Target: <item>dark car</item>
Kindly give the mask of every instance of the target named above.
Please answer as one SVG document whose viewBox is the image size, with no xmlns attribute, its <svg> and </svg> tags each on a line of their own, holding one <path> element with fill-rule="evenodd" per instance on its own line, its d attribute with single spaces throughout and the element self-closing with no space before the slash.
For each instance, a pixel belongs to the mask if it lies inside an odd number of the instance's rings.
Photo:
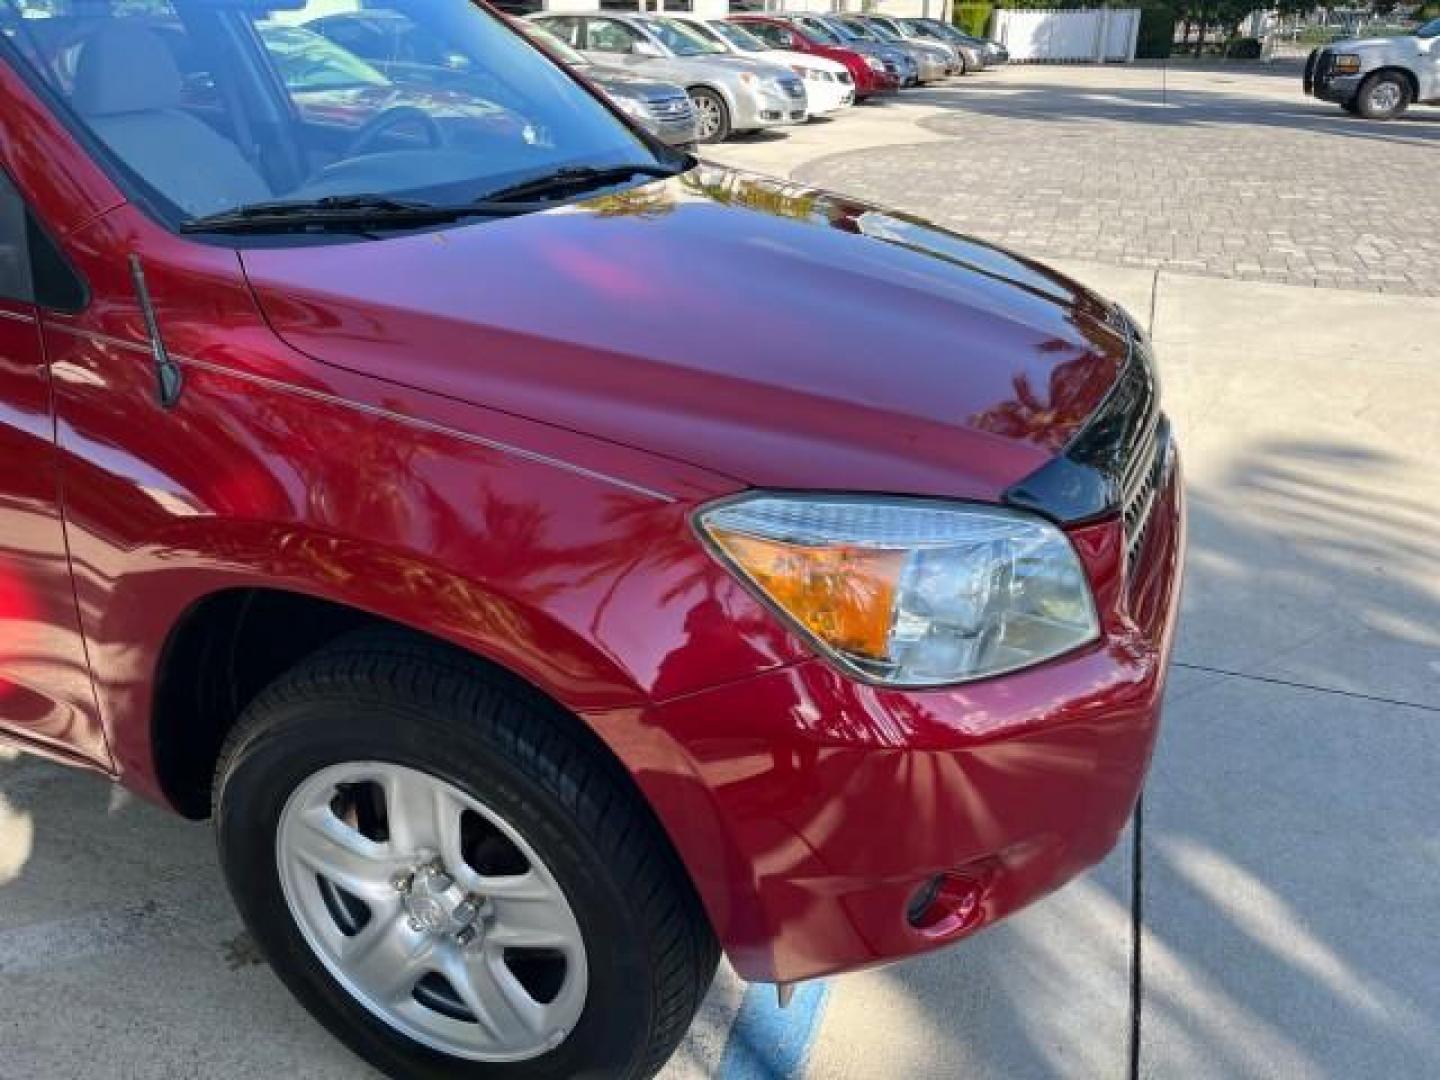
<svg viewBox="0 0 1440 1080">
<path fill-rule="evenodd" d="M 0 721 L 6 742 L 92 772 L 214 827 L 223 875 L 256 946 L 298 1001 L 386 1075 L 535 1080 L 649 1077 L 683 1038 L 724 953 L 743 979 L 783 985 L 918 955 L 958 942 L 1057 888 L 1106 855 L 1132 813 L 1157 735 L 1178 606 L 1184 532 L 1182 483 L 1148 340 L 1121 309 L 1033 261 L 862 202 L 706 165 L 660 144 L 491 10 L 464 0 L 392 0 L 470 75 L 440 87 L 383 80 L 407 93 L 356 128 L 296 66 L 327 0 L 173 0 L 168 11 L 130 0 L 52 0 L 45 20 L 0 7 Z M 78 1031 L 87 1058 L 103 1064 L 105 1032 Z"/>
</svg>

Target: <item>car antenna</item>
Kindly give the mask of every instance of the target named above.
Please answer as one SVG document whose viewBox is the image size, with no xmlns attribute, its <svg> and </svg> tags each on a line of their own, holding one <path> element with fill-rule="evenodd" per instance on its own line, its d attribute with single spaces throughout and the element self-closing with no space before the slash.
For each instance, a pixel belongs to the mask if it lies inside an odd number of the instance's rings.
<svg viewBox="0 0 1440 1080">
<path fill-rule="evenodd" d="M 150 343 L 151 352 L 157 378 L 157 399 L 162 408 L 169 410 L 178 402 L 183 386 L 183 372 L 170 356 L 163 341 L 139 256 L 132 253 L 129 258 L 132 279 Z"/>
</svg>

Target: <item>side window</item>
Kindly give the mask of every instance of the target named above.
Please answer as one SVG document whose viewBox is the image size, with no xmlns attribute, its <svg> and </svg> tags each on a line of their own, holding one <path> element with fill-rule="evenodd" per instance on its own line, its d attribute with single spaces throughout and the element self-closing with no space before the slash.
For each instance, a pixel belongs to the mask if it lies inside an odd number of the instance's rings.
<svg viewBox="0 0 1440 1080">
<path fill-rule="evenodd" d="M 565 16 L 545 19 L 540 24 L 545 29 L 566 44 L 578 49 L 584 47 L 580 32 L 581 26 L 579 19 L 572 17 Z"/>
<path fill-rule="evenodd" d="M 25 303 L 32 302 L 34 297 L 28 241 L 28 213 L 24 203 L 7 176 L 0 172 L 0 299 Z"/>
<path fill-rule="evenodd" d="M 605 19 L 591 20 L 588 27 L 588 48 L 592 51 L 620 54 L 632 54 L 639 37 L 635 32 L 625 25 Z"/>
<path fill-rule="evenodd" d="M 781 28 L 769 23 L 753 23 L 745 22 L 742 27 L 772 46 L 783 48 L 789 48 L 791 43 L 789 33 Z"/>
</svg>

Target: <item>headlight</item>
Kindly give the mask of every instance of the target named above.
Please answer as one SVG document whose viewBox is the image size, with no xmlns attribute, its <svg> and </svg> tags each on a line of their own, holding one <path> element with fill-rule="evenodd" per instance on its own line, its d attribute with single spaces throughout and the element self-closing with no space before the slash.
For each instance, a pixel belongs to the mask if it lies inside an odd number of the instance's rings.
<svg viewBox="0 0 1440 1080">
<path fill-rule="evenodd" d="M 1029 666 L 1086 644 L 1098 636 L 1098 623 L 1086 575 L 1069 541 L 1058 528 L 1037 517 L 1005 509 L 890 497 L 756 495 L 708 508 L 697 517 L 698 526 L 726 562 L 831 657 L 858 675 L 887 685 L 917 687 L 961 682 Z"/>
<path fill-rule="evenodd" d="M 1334 70 L 1339 73 L 1346 74 L 1358 73 L 1361 68 L 1361 57 L 1356 54 L 1340 54 L 1334 57 Z"/>
<path fill-rule="evenodd" d="M 651 115 L 647 105 L 644 101 L 626 96 L 616 95 L 610 98 L 616 106 L 629 117 L 643 123 L 651 121 Z"/>
<path fill-rule="evenodd" d="M 885 72 L 885 65 L 879 58 L 872 56 L 865 56 L 865 62 L 870 69 L 877 72 Z"/>
</svg>

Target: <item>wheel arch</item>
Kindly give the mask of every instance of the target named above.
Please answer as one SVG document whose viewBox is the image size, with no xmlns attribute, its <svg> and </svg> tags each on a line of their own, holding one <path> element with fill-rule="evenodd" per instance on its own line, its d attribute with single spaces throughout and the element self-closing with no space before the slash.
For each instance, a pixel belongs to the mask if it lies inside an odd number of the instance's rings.
<svg viewBox="0 0 1440 1080">
<path fill-rule="evenodd" d="M 1365 82 L 1368 82 L 1381 75 L 1388 74 L 1398 75 L 1406 85 L 1409 92 L 1411 105 L 1420 99 L 1420 88 L 1418 78 L 1414 72 L 1402 66 L 1387 64 L 1365 74 Z"/>
<path fill-rule="evenodd" d="M 500 659 L 404 619 L 317 594 L 282 587 L 226 585 L 196 598 L 173 621 L 155 658 L 147 738 L 154 789 L 186 817 L 201 818 L 209 813 L 213 767 L 225 737 L 248 705 L 273 680 L 319 650 L 348 635 L 367 630 L 386 631 L 457 655 L 487 678 L 592 732 L 588 723 L 545 688 Z"/>
<path fill-rule="evenodd" d="M 225 740 L 250 702 L 283 673 L 330 646 L 368 632 L 408 640 L 450 656 L 502 691 L 569 728 L 571 735 L 596 749 L 618 782 L 632 792 L 697 895 L 711 925 L 723 940 L 733 935 L 732 925 L 756 921 L 754 895 L 733 883 L 735 854 L 710 792 L 699 779 L 689 759 L 666 733 L 646 721 L 646 706 L 610 709 L 592 715 L 575 712 L 538 684 L 493 659 L 413 625 L 329 599 L 285 589 L 233 587 L 216 590 L 196 600 L 177 619 L 157 659 L 150 727 L 154 792 L 191 821 L 210 816 L 215 772 Z"/>
</svg>

